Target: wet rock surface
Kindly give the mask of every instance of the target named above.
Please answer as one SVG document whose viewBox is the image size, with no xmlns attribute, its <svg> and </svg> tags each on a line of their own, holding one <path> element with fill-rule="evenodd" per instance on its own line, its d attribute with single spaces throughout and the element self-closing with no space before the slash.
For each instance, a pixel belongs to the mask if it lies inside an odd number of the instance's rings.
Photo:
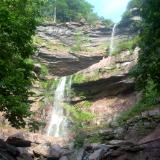
<svg viewBox="0 0 160 160">
<path fill-rule="evenodd" d="M 49 144 L 45 143 L 39 144 L 32 143 L 31 147 L 25 144 L 24 146 L 24 141 L 26 142 L 25 140 L 20 138 L 18 138 L 18 144 L 17 142 L 17 138 L 14 137 L 15 142 L 14 144 L 12 140 L 12 144 L 11 146 L 11 141 L 5 141 L 1 139 L 0 140 L 0 159 L 3 160 L 18 160 L 22 159 L 29 160 L 40 159 L 44 160 L 45 158 L 50 159 L 55 159 L 60 160 L 58 159 L 66 160 L 67 156 L 72 154 L 74 152 L 68 148 L 65 148 L 61 146 L 53 144 Z M 13 141 L 13 138 L 12 139 Z"/>
<path fill-rule="evenodd" d="M 7 128 L 5 129 L 1 129 L 0 135 L 1 134 L 2 134 L 2 136 L 0 137 L 4 139 L 0 139 L 0 159 L 5 160 L 13 160 L 11 159 L 18 160 L 33 160 L 37 159 L 41 160 L 50 159 L 55 159 L 59 160 L 59 158 L 72 154 L 73 152 L 70 148 L 69 150 L 68 140 L 61 138 L 52 137 L 35 133 L 28 132 L 24 131 L 20 131 L 13 128 Z"/>
<path fill-rule="evenodd" d="M 82 160 L 90 160 L 88 159 L 95 160 L 137 160 L 158 160 L 160 157 L 159 149 L 160 145 L 160 139 L 158 138 L 150 140 L 150 138 L 145 138 L 146 141 L 140 142 L 134 142 L 134 143 L 127 140 L 112 140 L 105 143 L 108 145 L 97 144 L 97 146 L 103 146 L 101 147 L 95 147 L 95 144 L 91 144 L 87 146 L 84 152 Z M 157 129 L 151 133 L 148 137 L 156 133 L 158 133 L 158 129 Z"/>
<path fill-rule="evenodd" d="M 36 159 L 43 160 L 47 159 L 48 160 L 125 160 L 123 159 L 132 160 L 147 160 L 145 159 L 152 160 L 159 160 L 160 156 L 159 150 L 160 144 L 160 139 L 155 139 L 151 141 L 147 141 L 144 143 L 134 143 L 127 141 L 122 140 L 118 140 L 110 141 L 110 144 L 93 144 L 87 145 L 83 151 L 79 154 L 74 154 L 73 152 L 67 155 L 63 155 L 61 151 L 63 149 L 58 147 L 58 151 L 56 146 L 52 147 L 52 149 L 51 150 L 47 148 L 45 149 L 41 146 L 40 148 L 36 150 L 35 148 L 32 153 L 27 151 L 28 148 L 26 148 L 25 152 L 20 152 L 19 149 L 11 145 L 8 145 L 4 140 L 0 140 L 0 159 L 3 160 L 19 160 L 23 159 L 28 160 L 32 160 Z M 48 155 L 48 150 L 50 151 Z M 79 151 L 81 150 L 76 150 Z"/>
</svg>

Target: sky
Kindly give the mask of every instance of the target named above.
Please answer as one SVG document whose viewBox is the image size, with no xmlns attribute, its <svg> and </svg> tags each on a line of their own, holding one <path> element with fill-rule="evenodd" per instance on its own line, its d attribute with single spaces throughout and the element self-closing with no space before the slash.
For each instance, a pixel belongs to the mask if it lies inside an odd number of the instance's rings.
<svg viewBox="0 0 160 160">
<path fill-rule="evenodd" d="M 94 10 L 99 16 L 103 16 L 105 18 L 110 19 L 114 22 L 119 22 L 121 18 L 121 17 L 124 12 L 126 8 L 128 3 L 131 0 L 85 0 L 87 1 L 93 5 L 94 6 Z"/>
</svg>

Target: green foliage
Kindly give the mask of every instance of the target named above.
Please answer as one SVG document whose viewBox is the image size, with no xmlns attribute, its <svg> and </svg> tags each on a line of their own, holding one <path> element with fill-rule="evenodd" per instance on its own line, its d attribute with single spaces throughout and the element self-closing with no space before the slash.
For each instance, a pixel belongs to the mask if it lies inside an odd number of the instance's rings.
<svg viewBox="0 0 160 160">
<path fill-rule="evenodd" d="M 128 50 L 132 52 L 135 48 L 136 47 L 138 46 L 139 37 L 137 36 L 133 38 L 133 39 L 125 41 L 120 42 L 113 53 L 113 55 L 115 55 L 121 53 L 123 51 L 127 51 Z"/>
<path fill-rule="evenodd" d="M 137 8 L 139 13 L 140 11 L 141 5 L 141 1 L 143 0 L 131 0 L 128 4 L 127 8 L 123 15 L 122 19 L 131 18 L 133 16 L 134 16 L 133 10 L 136 8 L 136 10 Z"/>
<path fill-rule="evenodd" d="M 29 123 L 28 122 L 29 131 L 32 132 L 36 133 L 36 132 L 40 130 L 40 128 L 44 128 L 46 124 L 45 122 L 35 121 L 37 120 L 31 119 Z"/>
<path fill-rule="evenodd" d="M 96 24 L 99 20 L 99 18 L 97 14 L 92 12 L 88 13 L 87 17 L 85 17 L 87 22 L 92 25 L 95 26 Z"/>
<path fill-rule="evenodd" d="M 85 107 L 88 107 L 91 103 L 87 102 L 82 103 L 88 105 L 88 106 L 85 106 L 83 105 L 83 107 L 78 105 L 73 105 L 75 106 L 71 105 L 65 104 L 64 108 L 69 112 L 71 117 L 72 117 L 73 125 L 73 129 L 72 127 L 73 131 L 77 134 L 76 135 L 74 143 L 75 147 L 79 148 L 83 146 L 85 138 L 85 133 L 84 131 L 87 127 L 88 123 L 92 120 L 93 120 L 94 116 L 91 112 L 88 111 L 87 112 Z"/>
<path fill-rule="evenodd" d="M 46 65 L 42 64 L 41 65 L 41 72 L 40 76 L 44 77 L 49 74 L 48 67 Z"/>
<path fill-rule="evenodd" d="M 123 26 L 124 26 L 128 27 L 130 31 L 134 33 L 138 33 L 140 31 L 141 27 L 141 22 L 142 22 L 140 17 L 141 5 L 141 1 L 143 0 L 131 0 L 128 4 L 128 6 L 122 17 L 122 19 L 119 25 L 120 26 L 123 28 Z M 122 23 L 122 27 L 121 25 Z"/>
<path fill-rule="evenodd" d="M 56 6 L 56 14 L 57 20 L 61 22 L 74 21 L 79 21 L 83 19 L 93 22 L 92 17 L 95 16 L 93 12 L 93 6 L 84 0 L 47 0 L 45 4 L 46 5 L 41 6 L 41 16 L 48 19 L 52 19 L 54 18 L 54 14 L 55 8 Z"/>
<path fill-rule="evenodd" d="M 84 144 L 85 138 L 86 136 L 84 132 L 79 132 L 81 131 L 77 132 L 75 138 L 74 143 L 74 147 L 78 148 L 82 148 Z"/>
<path fill-rule="evenodd" d="M 30 115 L 29 108 L 29 104 L 28 97 L 31 93 L 29 91 L 31 84 L 32 75 L 31 72 L 33 65 L 26 63 L 25 59 L 30 58 L 28 57 L 34 53 L 34 49 L 32 45 L 32 35 L 34 35 L 36 27 L 36 23 L 35 18 L 37 16 L 36 7 L 36 1 L 26 0 L 18 0 L 14 1 L 8 0 L 1 0 L 0 5 L 0 46 L 1 50 L 0 59 L 0 111 L 5 112 L 5 116 L 10 122 L 14 127 L 18 127 L 25 126 L 25 122 L 24 118 L 28 117 Z"/>
<path fill-rule="evenodd" d="M 98 133 L 96 133 L 94 134 L 86 140 L 88 141 L 86 142 L 91 143 L 102 143 L 102 136 Z"/>
<path fill-rule="evenodd" d="M 75 43 L 71 49 L 73 51 L 82 51 L 82 42 L 83 44 L 82 34 L 83 33 L 79 32 L 75 35 L 74 40 L 75 38 Z"/>
<path fill-rule="evenodd" d="M 85 100 L 87 101 L 83 101 L 82 105 L 87 108 L 91 107 L 92 103 L 92 102 Z"/>
<path fill-rule="evenodd" d="M 118 119 L 118 121 L 120 124 L 125 122 L 129 119 L 132 118 L 137 115 L 144 111 L 151 109 L 155 107 L 156 107 L 157 102 L 157 98 L 159 95 L 159 94 L 156 88 L 156 84 L 150 79 L 147 83 L 147 85 L 143 92 L 142 99 L 134 106 L 130 109 L 125 112 L 122 113 Z"/>
<path fill-rule="evenodd" d="M 101 19 L 103 24 L 107 27 L 105 28 L 110 28 L 114 25 L 113 21 L 109 19 L 105 19 L 102 17 Z"/>
<path fill-rule="evenodd" d="M 36 59 L 28 58 L 29 59 L 25 59 L 25 63 L 29 65 L 33 65 L 32 66 L 37 63 L 40 64 L 41 68 L 39 77 L 40 76 L 42 78 L 49 74 L 48 71 L 49 73 L 48 68 L 45 64 L 44 64 L 37 60 Z"/>
<path fill-rule="evenodd" d="M 59 81 L 58 79 L 50 79 L 52 80 L 47 80 L 41 81 L 41 85 L 43 90 L 43 97 L 45 97 L 41 100 L 45 103 L 41 106 L 43 106 L 47 103 L 53 101 L 53 95 L 54 97 L 53 92 L 56 88 Z"/>
<path fill-rule="evenodd" d="M 0 47 L 1 51 L 0 58 L 0 111 L 4 112 L 6 117 L 14 127 L 24 127 L 25 123 L 24 119 L 30 115 L 29 108 L 29 104 L 28 97 L 31 93 L 29 92 L 29 88 L 31 85 L 32 73 L 31 75 L 32 65 L 26 63 L 25 59 L 34 53 L 34 49 L 32 45 L 32 36 L 35 32 L 36 27 L 36 23 L 35 19 L 36 13 L 34 9 L 35 3 L 29 0 L 18 0 L 14 1 L 6 0 L 1 0 L 0 5 Z"/>
<path fill-rule="evenodd" d="M 160 71 L 159 73 L 160 67 L 160 48 L 159 50 L 160 42 L 160 1 L 158 0 L 153 0 L 155 1 L 149 0 L 143 0 L 142 3 L 141 15 L 143 19 L 143 23 L 142 28 L 140 35 L 140 44 L 139 44 L 141 49 L 139 57 L 137 66 L 132 70 L 132 73 L 136 80 L 137 88 L 141 90 L 145 89 L 149 80 L 152 79 L 157 88 L 157 90 L 160 90 L 160 82 L 159 84 L 160 78 Z"/>
<path fill-rule="evenodd" d="M 101 70 L 97 69 L 90 75 L 86 75 L 82 73 L 77 73 L 73 75 L 73 78 L 72 83 L 75 84 L 80 84 L 85 82 L 94 81 L 99 79 L 101 75 Z"/>
<path fill-rule="evenodd" d="M 42 38 L 39 36 L 35 35 L 33 38 L 33 43 L 37 46 L 43 46 L 41 45 L 45 46 L 48 50 L 55 52 L 53 51 L 58 50 L 64 52 L 68 52 L 70 48 L 64 44 L 62 44 L 56 41 L 57 40 L 53 41 L 54 40 L 50 41 L 46 40 Z"/>
<path fill-rule="evenodd" d="M 95 116 L 91 113 L 87 111 L 83 111 L 85 110 L 76 106 L 67 105 L 66 103 L 65 108 L 66 109 L 68 110 L 71 115 L 72 119 L 73 117 L 74 122 L 78 124 L 78 127 L 83 127 L 81 128 L 85 127 L 85 124 L 92 120 L 94 117 Z"/>
<path fill-rule="evenodd" d="M 77 84 L 82 83 L 86 80 L 86 79 L 85 75 L 80 73 L 76 74 L 73 76 L 72 84 L 73 83 L 79 83 Z"/>
<path fill-rule="evenodd" d="M 128 9 L 125 13 L 124 11 L 123 18 L 124 19 L 132 17 L 132 14 Z"/>
<path fill-rule="evenodd" d="M 128 5 L 127 8 L 129 9 L 136 8 L 140 8 L 141 4 L 141 1 L 143 0 L 131 0 Z"/>
<path fill-rule="evenodd" d="M 158 97 L 160 96 L 160 82 L 159 84 L 160 76 L 160 53 L 159 49 L 160 43 L 160 22 L 159 24 L 160 18 L 160 1 L 156 0 L 155 1 L 149 0 L 140 1 L 136 0 L 138 1 L 133 1 L 134 3 L 132 4 L 140 6 L 141 8 L 141 12 L 142 20 L 140 37 L 139 44 L 140 48 L 141 48 L 139 56 L 138 63 L 130 72 L 131 75 L 135 78 L 136 84 L 137 89 L 141 91 L 142 95 L 141 100 L 132 108 L 125 112 L 119 117 L 119 121 L 122 123 L 126 121 L 132 117 L 144 111 L 152 108 L 156 106 Z M 134 5 L 130 5 L 131 8 Z"/>
<path fill-rule="evenodd" d="M 71 51 L 86 51 L 86 48 L 82 45 L 85 44 L 89 41 L 87 36 L 85 35 L 80 31 L 76 33 L 74 37 L 75 44 L 72 46 Z"/>
<path fill-rule="evenodd" d="M 157 99 L 157 98 L 159 95 L 157 88 L 157 86 L 152 79 L 149 79 L 147 83 L 147 85 L 144 90 L 144 96 L 143 96 L 146 101 L 147 99 L 148 103 L 152 104 L 156 103 Z"/>
</svg>

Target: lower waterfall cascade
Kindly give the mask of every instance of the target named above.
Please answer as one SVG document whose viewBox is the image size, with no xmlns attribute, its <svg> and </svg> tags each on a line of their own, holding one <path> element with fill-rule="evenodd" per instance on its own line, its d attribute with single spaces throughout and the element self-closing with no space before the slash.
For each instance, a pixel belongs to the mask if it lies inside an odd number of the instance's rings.
<svg viewBox="0 0 160 160">
<path fill-rule="evenodd" d="M 58 84 L 56 89 L 54 93 L 54 99 L 53 106 L 51 114 L 51 116 L 47 130 L 47 134 L 48 136 L 61 137 L 65 136 L 68 132 L 67 123 L 67 116 L 65 115 L 64 108 L 64 102 L 65 100 L 69 100 L 69 91 L 71 88 L 72 80 L 72 76 L 63 76 L 65 77 L 61 77 Z"/>
</svg>

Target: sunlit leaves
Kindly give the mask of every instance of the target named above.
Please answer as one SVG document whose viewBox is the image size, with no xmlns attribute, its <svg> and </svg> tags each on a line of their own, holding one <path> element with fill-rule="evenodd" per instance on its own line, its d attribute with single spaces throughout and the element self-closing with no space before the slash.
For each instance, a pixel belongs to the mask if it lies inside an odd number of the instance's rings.
<svg viewBox="0 0 160 160">
<path fill-rule="evenodd" d="M 29 89 L 31 85 L 32 73 L 31 75 L 32 65 L 26 63 L 25 59 L 34 53 L 34 49 L 32 45 L 32 35 L 35 33 L 36 25 L 35 17 L 37 16 L 36 7 L 39 1 L 33 0 L 35 1 L 27 0 L 1 0 L 0 5 L 0 50 L 1 48 L 0 57 L 0 111 L 3 111 L 5 113 L 5 117 L 9 120 L 12 125 L 18 128 L 25 126 L 25 122 L 24 118 L 28 117 L 30 115 L 29 108 L 28 96 L 30 95 Z"/>
</svg>

